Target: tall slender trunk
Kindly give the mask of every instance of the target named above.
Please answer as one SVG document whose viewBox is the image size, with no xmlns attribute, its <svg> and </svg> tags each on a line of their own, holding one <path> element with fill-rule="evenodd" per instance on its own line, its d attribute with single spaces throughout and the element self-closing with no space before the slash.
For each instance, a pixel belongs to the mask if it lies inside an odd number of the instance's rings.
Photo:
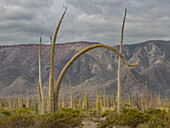
<svg viewBox="0 0 170 128">
<path fill-rule="evenodd" d="M 29 100 L 28 91 L 28 87 L 26 91 L 27 92 L 27 96 L 26 103 L 26 108 L 29 108 Z"/>
<path fill-rule="evenodd" d="M 113 100 L 112 104 L 114 110 L 115 108 L 115 101 L 114 94 L 112 95 L 113 99 Z"/>
<path fill-rule="evenodd" d="M 84 99 L 83 101 L 84 97 L 84 93 L 82 81 L 82 77 L 80 75 L 81 87 L 82 98 L 82 102 L 81 105 L 83 109 L 84 107 Z"/>
<path fill-rule="evenodd" d="M 44 97 L 42 85 L 41 72 L 41 42 L 42 38 L 40 37 L 39 51 L 39 84 L 41 96 L 41 114 L 45 114 L 45 108 Z"/>
<path fill-rule="evenodd" d="M 53 42 L 51 48 L 51 58 L 50 71 L 49 86 L 49 111 L 50 113 L 54 113 L 55 104 L 54 101 L 54 58 L 55 48 L 55 44 L 58 32 L 62 21 L 66 12 L 67 8 L 65 8 L 65 10 L 59 22 L 57 27 L 53 38 Z M 51 40 L 51 37 L 50 38 Z"/>
<path fill-rule="evenodd" d="M 128 74 L 127 76 L 127 82 L 128 94 L 128 103 L 130 106 L 131 108 L 131 101 L 130 90 L 129 85 Z"/>
<path fill-rule="evenodd" d="M 118 85 L 118 107 L 117 105 L 118 109 L 118 116 L 121 112 L 121 98 L 122 100 L 121 95 L 121 61 L 122 61 L 119 55 L 118 68 L 118 72 L 117 77 L 118 83 L 117 81 Z M 123 41 L 123 37 L 124 27 L 126 16 L 127 9 L 125 9 L 125 13 L 122 27 L 121 36 L 121 40 L 120 49 L 119 53 L 122 54 L 122 49 Z"/>
<path fill-rule="evenodd" d="M 96 85 L 96 107 L 97 113 L 97 117 L 99 120 L 101 116 L 101 112 L 100 114 L 101 110 L 100 100 L 98 92 L 97 83 Z"/>
<path fill-rule="evenodd" d="M 73 108 L 73 100 L 72 91 L 71 84 L 71 80 L 69 80 L 70 90 L 70 107 Z"/>
<path fill-rule="evenodd" d="M 106 102 L 106 91 L 104 86 L 104 111 L 107 107 Z"/>
<path fill-rule="evenodd" d="M 11 110 L 11 105 L 12 107 L 11 102 L 11 97 L 9 95 L 8 100 L 8 108 L 10 108 Z"/>
</svg>

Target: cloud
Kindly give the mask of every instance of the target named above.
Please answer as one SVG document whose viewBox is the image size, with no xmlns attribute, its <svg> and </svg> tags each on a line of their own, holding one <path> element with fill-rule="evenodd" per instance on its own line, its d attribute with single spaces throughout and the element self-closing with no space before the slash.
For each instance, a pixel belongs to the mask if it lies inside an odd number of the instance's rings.
<svg viewBox="0 0 170 128">
<path fill-rule="evenodd" d="M 50 11 L 48 8 L 52 5 L 53 1 L 49 0 L 50 1 L 42 0 L 31 1 L 29 0 L 11 0 L 5 1 L 7 0 L 2 0 L 0 6 L 1 4 L 0 11 L 1 12 L 0 19 L 1 19 L 0 26 L 0 44 L 8 44 L 29 43 L 29 41 L 31 41 L 30 43 L 35 43 L 39 42 L 35 39 L 37 38 L 38 40 L 39 36 L 47 36 L 49 32 L 50 32 L 52 27 L 50 23 L 48 23 L 48 18 L 50 19 L 48 15 Z"/>
<path fill-rule="evenodd" d="M 37 1 L 29 0 L 0 0 L 0 44 L 10 44 L 39 43 L 39 36 L 43 36 L 43 43 L 49 43 L 49 33 L 53 32 L 54 34 L 55 29 L 64 10 L 63 5 L 67 6 L 68 10 L 62 23 L 59 33 L 57 41 L 61 43 L 73 41 L 92 41 L 104 43 L 112 45 L 116 44 L 120 42 L 120 34 L 123 17 L 125 8 L 128 9 L 126 22 L 125 27 L 124 42 L 129 43 L 134 43 L 152 39 L 164 39 L 168 40 L 170 36 L 169 32 L 170 28 L 170 9 L 168 6 L 170 2 L 169 0 L 164 0 L 160 2 L 159 0 L 141 0 L 143 1 L 135 0 L 93 0 L 47 0 L 35 0 Z"/>
</svg>

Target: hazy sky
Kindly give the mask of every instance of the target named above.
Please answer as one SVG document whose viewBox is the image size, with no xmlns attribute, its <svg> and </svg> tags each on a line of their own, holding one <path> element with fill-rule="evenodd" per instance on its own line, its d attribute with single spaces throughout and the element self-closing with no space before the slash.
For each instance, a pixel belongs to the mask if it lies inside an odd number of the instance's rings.
<svg viewBox="0 0 170 128">
<path fill-rule="evenodd" d="M 68 8 L 67 12 L 61 26 L 57 40 L 57 43 L 61 43 L 77 41 L 92 41 L 99 42 L 111 45 L 119 44 L 120 38 L 121 27 L 123 19 L 124 13 L 125 8 L 127 8 L 127 16 L 126 20 L 124 38 L 124 42 L 128 44 L 142 42 L 142 41 L 159 39 L 160 40 L 170 40 L 170 0 L 0 0 L 0 45 L 18 44 L 39 43 L 39 38 L 41 35 L 43 39 L 43 43 L 49 43 L 49 37 L 50 33 L 54 33 L 55 29 L 64 10 L 63 5 L 67 6 Z"/>
</svg>

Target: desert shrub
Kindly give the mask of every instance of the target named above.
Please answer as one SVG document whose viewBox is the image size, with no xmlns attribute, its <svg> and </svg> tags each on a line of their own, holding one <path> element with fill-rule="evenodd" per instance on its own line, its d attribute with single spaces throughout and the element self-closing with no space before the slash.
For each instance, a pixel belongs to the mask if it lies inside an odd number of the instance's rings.
<svg viewBox="0 0 170 128">
<path fill-rule="evenodd" d="M 106 120 L 100 124 L 98 124 L 97 128 L 105 128 L 112 127 L 113 123 L 109 118 L 106 118 Z"/>
<path fill-rule="evenodd" d="M 19 113 L 27 113 L 28 112 L 29 114 L 29 112 L 34 113 L 35 113 L 35 110 L 32 108 L 20 108 L 22 109 L 17 109 L 16 112 Z"/>
<path fill-rule="evenodd" d="M 120 124 L 123 125 L 127 125 L 132 127 L 136 127 L 138 124 L 148 122 L 148 121 L 150 118 L 151 117 L 150 114 L 146 113 L 144 113 L 134 108 L 126 110 L 124 110 L 121 114 L 119 118 Z"/>
<path fill-rule="evenodd" d="M 165 128 L 165 127 L 164 123 L 162 119 L 158 118 L 155 116 L 151 118 L 147 124 L 148 124 L 148 128 Z"/>
<path fill-rule="evenodd" d="M 12 112 L 4 111 L 2 112 L 1 110 L 1 115 L 2 113 L 6 115 L 6 116 L 3 117 L 0 121 L 0 126 L 2 126 L 4 128 L 8 128 L 12 127 L 10 128 L 20 127 L 27 128 L 31 127 L 33 128 L 37 126 L 36 124 L 37 124 L 36 118 L 37 120 L 37 115 L 34 114 L 31 109 L 17 109 L 19 110 L 10 111 Z"/>
<path fill-rule="evenodd" d="M 12 114 L 8 111 L 2 111 L 1 113 L 0 111 L 0 115 L 3 116 L 10 116 Z"/>
<path fill-rule="evenodd" d="M 20 110 L 20 112 L 13 114 L 7 118 L 6 125 L 9 127 L 20 127 L 27 128 L 31 127 L 29 128 L 33 127 L 32 128 L 37 126 L 37 118 L 38 116 L 34 114 L 29 112 L 30 111 L 22 112 Z"/>
<path fill-rule="evenodd" d="M 97 126 L 100 128 L 111 127 L 113 125 L 124 125 L 132 127 L 145 128 L 169 128 L 170 126 L 170 113 L 165 111 L 166 110 L 154 109 L 148 109 L 147 111 L 143 112 L 142 112 L 135 108 L 128 108 L 130 109 L 124 108 L 121 114 L 118 116 L 116 112 L 111 113 L 105 117 L 108 117 L 102 123 Z"/>
<path fill-rule="evenodd" d="M 112 114 L 107 116 L 106 120 L 102 122 L 99 126 L 101 128 L 112 126 L 113 124 L 116 125 L 124 125 L 128 126 L 135 127 L 139 124 L 147 122 L 150 118 L 150 114 L 146 113 L 144 113 L 135 108 L 130 108 L 128 109 L 123 109 L 122 113 L 118 116 L 116 112 L 112 113 Z"/>
<path fill-rule="evenodd" d="M 112 111 L 110 110 L 106 110 L 106 111 L 102 113 L 102 117 L 104 117 L 110 114 L 111 114 Z"/>
<path fill-rule="evenodd" d="M 5 116 L 7 117 L 0 118 L 0 128 L 70 128 L 80 126 L 82 122 L 81 115 L 79 110 L 75 110 L 70 108 L 63 108 L 59 109 L 59 111 L 53 114 L 37 115 L 36 115 L 34 110 L 33 109 L 23 108 L 24 109 L 19 109 L 12 112 L 10 116 Z"/>
<path fill-rule="evenodd" d="M 149 123 L 147 123 L 149 128 L 169 128 L 170 126 L 170 113 L 165 111 L 166 110 L 154 109 L 149 109 L 145 112 L 148 113 L 149 113 L 153 116 L 152 117 L 148 122 Z"/>
<path fill-rule="evenodd" d="M 5 110 L 5 108 L 4 107 L 0 107 L 0 112 Z"/>
<path fill-rule="evenodd" d="M 69 128 L 77 127 L 77 126 L 81 125 L 82 121 L 81 117 L 80 116 L 80 112 L 77 110 L 76 110 L 69 108 L 60 108 L 58 112 L 51 114 L 42 115 L 39 122 L 39 127 L 42 128 Z"/>
<path fill-rule="evenodd" d="M 118 124 L 119 123 L 118 120 L 118 116 L 117 112 L 110 112 L 112 113 L 108 113 L 108 115 L 107 115 L 105 120 L 101 123 L 98 124 L 98 128 L 101 128 L 112 127 L 113 124 Z"/>
<path fill-rule="evenodd" d="M 0 107 L 0 117 L 4 117 L 9 116 L 11 115 L 11 111 L 10 113 L 6 108 L 2 107 Z"/>
<path fill-rule="evenodd" d="M 97 117 L 97 112 L 95 108 L 90 108 L 87 113 L 90 117 Z"/>
<path fill-rule="evenodd" d="M 147 113 L 148 113 L 152 115 L 159 115 L 163 112 L 166 112 L 164 110 L 156 109 L 149 108 L 149 109 L 144 112 Z"/>
<path fill-rule="evenodd" d="M 6 128 L 5 124 L 5 120 L 1 118 L 0 119 L 0 128 Z"/>
</svg>

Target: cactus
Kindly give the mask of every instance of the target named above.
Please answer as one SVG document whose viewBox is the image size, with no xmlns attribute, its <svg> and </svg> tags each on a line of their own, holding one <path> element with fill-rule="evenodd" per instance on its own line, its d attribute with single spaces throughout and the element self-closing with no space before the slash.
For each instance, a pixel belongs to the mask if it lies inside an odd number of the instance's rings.
<svg viewBox="0 0 170 128">
<path fill-rule="evenodd" d="M 18 98 L 18 107 L 20 110 L 21 106 L 21 93 L 19 93 Z"/>
<path fill-rule="evenodd" d="M 103 101 L 102 90 L 100 90 L 100 98 L 102 107 L 103 109 Z"/>
<path fill-rule="evenodd" d="M 71 80 L 69 80 L 70 90 L 70 107 L 73 108 L 73 100 L 72 91 L 71 84 Z"/>
<path fill-rule="evenodd" d="M 85 94 L 83 96 L 82 107 L 84 110 L 85 112 L 87 109 L 87 96 L 86 98 L 87 94 L 87 91 L 85 91 Z"/>
<path fill-rule="evenodd" d="M 97 84 L 96 87 L 96 102 L 97 116 L 98 120 L 101 116 L 101 112 L 100 101 L 98 91 Z"/>
<path fill-rule="evenodd" d="M 135 99 L 136 104 L 139 104 L 139 100 L 138 93 L 136 93 L 136 101 Z"/>
<path fill-rule="evenodd" d="M 128 103 L 131 107 L 131 101 L 130 90 L 129 85 L 128 74 L 127 77 L 127 82 L 128 94 Z"/>
<path fill-rule="evenodd" d="M 36 101 L 35 106 L 35 113 L 38 114 L 38 103 Z"/>
<path fill-rule="evenodd" d="M 62 107 L 65 107 L 64 97 L 62 97 Z"/>
<path fill-rule="evenodd" d="M 107 94 L 107 108 L 110 108 L 111 106 L 110 96 L 111 95 Z"/>
<path fill-rule="evenodd" d="M 157 99 L 157 107 L 160 108 L 161 107 L 160 103 L 161 104 L 160 94 L 159 92 Z"/>
<path fill-rule="evenodd" d="M 145 109 L 148 109 L 149 105 L 149 92 L 148 88 L 147 81 L 145 81 L 145 89 L 146 93 L 144 99 L 145 97 Z"/>
<path fill-rule="evenodd" d="M 9 95 L 8 100 L 8 108 L 11 108 L 11 97 Z"/>
<path fill-rule="evenodd" d="M 154 95 L 154 100 L 152 101 L 153 103 L 153 108 L 156 108 L 157 104 L 157 94 L 155 90 Z"/>
<path fill-rule="evenodd" d="M 117 105 L 118 109 L 118 116 L 121 112 L 121 59 L 119 55 L 118 68 L 117 78 L 118 82 L 118 91 L 117 89 L 118 93 L 118 107 Z M 122 54 L 122 50 L 123 40 L 123 35 L 124 27 L 126 16 L 127 9 L 125 9 L 125 13 L 122 27 L 121 35 L 121 39 L 120 52 L 119 50 L 120 54 Z"/>
<path fill-rule="evenodd" d="M 106 101 L 106 91 L 104 86 L 104 108 L 105 110 L 107 106 Z"/>
<path fill-rule="evenodd" d="M 81 99 L 78 95 L 77 98 L 77 103 L 76 101 L 77 105 L 76 104 L 77 108 L 78 109 L 82 108 L 81 104 L 82 106 Z"/>
<path fill-rule="evenodd" d="M 38 104 L 37 102 L 38 108 L 38 110 L 41 114 L 41 110 L 40 112 L 41 108 L 41 103 L 42 103 L 41 99 L 42 101 L 41 94 L 40 87 L 41 86 L 37 85 L 38 91 L 38 100 L 37 98 Z"/>
<path fill-rule="evenodd" d="M 90 107 L 89 104 L 89 97 L 87 92 L 87 96 L 86 100 L 87 98 L 86 105 L 87 111 L 88 111 Z"/>
<path fill-rule="evenodd" d="M 136 98 L 135 103 L 139 111 L 140 109 L 141 111 L 141 103 L 137 92 L 136 94 Z"/>
<path fill-rule="evenodd" d="M 144 110 L 143 103 L 143 97 L 141 95 L 140 98 L 141 108 L 142 112 Z"/>
<path fill-rule="evenodd" d="M 82 100 L 81 105 L 83 109 L 84 107 L 83 103 L 84 103 L 83 99 L 84 97 L 84 93 L 82 81 L 82 77 L 80 75 L 81 88 Z"/>
<path fill-rule="evenodd" d="M 56 29 L 55 34 L 53 38 L 53 42 L 51 48 L 51 58 L 50 71 L 49 86 L 49 112 L 52 113 L 54 112 L 55 105 L 54 100 L 54 58 L 55 48 L 55 44 L 58 32 L 63 19 L 65 14 L 67 10 L 67 8 L 65 8 L 65 10 L 60 20 Z M 58 106 L 58 102 L 57 101 L 56 106 Z M 51 40 L 51 37 L 50 38 Z"/>
<path fill-rule="evenodd" d="M 26 102 L 26 107 L 29 108 L 29 100 L 28 91 L 28 87 L 26 91 L 27 95 Z"/>
<path fill-rule="evenodd" d="M 112 98 L 113 96 L 112 106 L 114 110 L 115 108 L 115 98 L 113 93 Z"/>
<path fill-rule="evenodd" d="M 75 97 L 74 102 L 74 108 L 77 109 L 77 101 Z"/>
</svg>

